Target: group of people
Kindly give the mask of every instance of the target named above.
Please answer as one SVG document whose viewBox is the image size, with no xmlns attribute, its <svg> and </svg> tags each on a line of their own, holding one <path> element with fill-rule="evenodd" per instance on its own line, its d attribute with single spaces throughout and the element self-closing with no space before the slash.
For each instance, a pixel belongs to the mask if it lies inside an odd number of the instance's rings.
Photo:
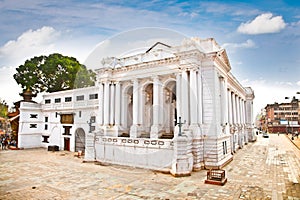
<svg viewBox="0 0 300 200">
<path fill-rule="evenodd" d="M 13 145 L 14 141 L 11 141 L 11 138 L 9 136 L 5 136 L 1 138 L 1 149 L 4 150 L 8 149 L 9 145 Z"/>
</svg>

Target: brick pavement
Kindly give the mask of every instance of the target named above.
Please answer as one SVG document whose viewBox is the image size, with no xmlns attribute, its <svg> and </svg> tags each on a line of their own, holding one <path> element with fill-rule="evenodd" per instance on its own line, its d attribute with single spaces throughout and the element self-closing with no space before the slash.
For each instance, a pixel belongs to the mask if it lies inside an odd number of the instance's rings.
<svg viewBox="0 0 300 200">
<path fill-rule="evenodd" d="M 289 135 L 286 135 L 291 141 L 292 142 L 297 146 L 300 151 L 300 137 L 299 136 L 297 137 L 293 137 L 292 134 L 287 134 Z"/>
<path fill-rule="evenodd" d="M 227 174 L 228 182 L 223 186 L 204 184 L 206 176 L 206 171 L 194 172 L 190 177 L 176 178 L 168 174 L 164 174 L 150 170 L 140 169 L 114 165 L 106 166 L 97 165 L 92 163 L 82 163 L 82 159 L 74 157 L 73 153 L 61 151 L 62 152 L 49 152 L 44 149 L 18 150 L 0 151 L 0 199 L 300 199 L 300 179 L 299 175 L 300 171 L 300 152 L 289 140 L 285 135 L 270 135 L 270 138 L 263 138 L 259 134 L 257 142 L 248 144 L 234 155 L 234 160 L 224 168 Z"/>
</svg>

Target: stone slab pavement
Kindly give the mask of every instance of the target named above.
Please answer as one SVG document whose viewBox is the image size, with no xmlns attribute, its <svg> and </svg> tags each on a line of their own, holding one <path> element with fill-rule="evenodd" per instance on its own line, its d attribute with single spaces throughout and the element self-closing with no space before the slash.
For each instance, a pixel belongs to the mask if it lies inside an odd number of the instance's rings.
<svg viewBox="0 0 300 200">
<path fill-rule="evenodd" d="M 74 157 L 73 153 L 64 151 L 56 152 L 50 152 L 45 149 L 13 150 L 0 151 L 0 199 L 98 199 L 211 199 L 300 199 L 300 152 L 285 135 L 270 135 L 270 138 L 263 138 L 260 134 L 256 143 L 250 143 L 235 153 L 233 161 L 225 167 L 228 182 L 223 186 L 204 184 L 206 177 L 206 171 L 194 172 L 188 177 L 176 178 L 168 174 L 143 169 L 114 165 L 104 166 L 91 163 L 83 163 L 81 158 Z"/>
</svg>

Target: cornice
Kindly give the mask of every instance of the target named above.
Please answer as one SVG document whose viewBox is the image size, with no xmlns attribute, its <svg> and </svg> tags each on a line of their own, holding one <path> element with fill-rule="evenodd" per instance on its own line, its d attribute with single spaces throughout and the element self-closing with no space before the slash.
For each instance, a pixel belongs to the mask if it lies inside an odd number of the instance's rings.
<svg viewBox="0 0 300 200">
<path fill-rule="evenodd" d="M 165 58 L 160 60 L 156 60 L 148 62 L 143 62 L 135 64 L 125 66 L 116 68 L 102 68 L 98 70 L 97 69 L 98 73 L 108 72 L 111 72 L 112 74 L 122 72 L 126 72 L 136 70 L 148 69 L 150 67 L 155 67 L 168 64 L 174 64 L 178 63 L 179 60 L 178 57 L 173 57 L 169 58 Z"/>
<path fill-rule="evenodd" d="M 225 69 L 226 72 L 229 72 L 231 69 L 231 67 L 224 62 L 223 59 L 222 60 L 219 54 L 214 56 L 214 61 L 219 65 L 217 66 L 221 66 L 224 70 Z"/>
</svg>

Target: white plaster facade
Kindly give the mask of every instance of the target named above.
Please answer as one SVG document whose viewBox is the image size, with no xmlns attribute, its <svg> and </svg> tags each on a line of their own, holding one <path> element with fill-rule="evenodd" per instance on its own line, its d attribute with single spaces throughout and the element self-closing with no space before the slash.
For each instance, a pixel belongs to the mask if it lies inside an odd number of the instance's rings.
<svg viewBox="0 0 300 200">
<path fill-rule="evenodd" d="M 70 137 L 70 151 L 76 151 L 75 138 L 76 130 L 80 129 L 84 134 L 85 160 L 120 164 L 169 171 L 176 176 L 187 175 L 193 170 L 198 170 L 204 167 L 220 168 L 232 160 L 234 152 L 250 141 L 254 141 L 253 126 L 252 118 L 254 93 L 252 89 L 243 87 L 230 72 L 231 68 L 226 52 L 211 38 L 203 40 L 194 38 L 184 40 L 180 46 L 172 47 L 159 43 L 155 44 L 149 51 L 131 56 L 119 58 L 106 58 L 102 60 L 103 68 L 97 69 L 97 83 L 95 87 L 53 93 L 45 95 L 43 103 L 34 106 L 29 103 L 22 103 L 20 121 L 23 125 L 19 132 L 21 140 L 30 136 L 34 133 L 40 136 L 45 135 L 49 136 L 49 141 L 46 145 L 53 144 L 58 145 L 60 149 L 64 148 L 63 138 Z M 69 125 L 72 131 L 70 136 L 62 135 L 63 127 L 55 113 L 63 114 L 74 113 L 74 123 Z M 35 120 L 42 126 L 34 132 L 23 127 L 33 122 L 28 118 L 28 114 L 34 111 L 42 117 Z M 82 103 L 75 100 L 80 93 L 89 94 L 97 94 L 97 99 L 91 100 L 87 97 Z M 72 94 L 73 101 L 68 102 L 54 103 L 55 99 L 59 97 L 63 99 Z M 88 121 L 91 116 L 95 117 L 95 130 L 90 132 Z M 27 141 L 19 143 L 25 147 L 39 146 L 37 136 L 32 145 Z M 183 123 L 181 129 L 184 136 L 179 136 L 179 116 Z M 43 130 L 43 126 L 48 123 L 50 127 L 47 131 Z M 47 122 L 42 120 L 45 115 L 49 117 Z M 51 103 L 45 104 L 46 99 L 52 99 Z"/>
<path fill-rule="evenodd" d="M 98 97 L 98 86 L 80 89 L 64 91 L 46 94 L 43 97 L 43 101 L 39 104 L 28 102 L 21 102 L 20 111 L 19 131 L 18 142 L 18 148 L 48 147 L 50 145 L 57 145 L 61 151 L 62 150 L 78 151 L 79 150 L 84 151 L 85 143 L 85 136 L 90 130 L 89 124 L 87 123 L 92 117 L 96 117 L 98 108 L 98 98 L 94 98 L 96 93 Z M 73 115 L 73 123 L 61 123 L 61 115 Z M 96 126 L 94 122 L 92 125 Z"/>
</svg>

